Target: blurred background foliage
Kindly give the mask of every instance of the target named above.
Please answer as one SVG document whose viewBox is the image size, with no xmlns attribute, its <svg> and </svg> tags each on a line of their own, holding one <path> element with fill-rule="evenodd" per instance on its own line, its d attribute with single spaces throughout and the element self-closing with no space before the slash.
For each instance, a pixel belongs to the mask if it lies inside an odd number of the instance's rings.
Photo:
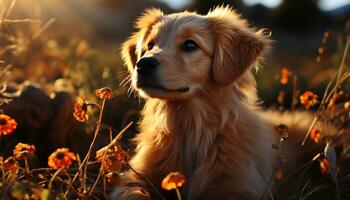
<svg viewBox="0 0 350 200">
<path fill-rule="evenodd" d="M 265 106 L 274 106 L 278 92 L 282 89 L 291 91 L 291 86 L 281 86 L 278 81 L 278 76 L 282 67 L 286 67 L 298 76 L 300 90 L 310 89 L 321 92 L 330 76 L 335 72 L 342 54 L 345 37 L 350 31 L 350 3 L 342 0 L 204 0 L 107 0 L 17 0 L 11 9 L 12 0 L 0 0 L 1 17 L 0 30 L 0 54 L 1 66 L 12 65 L 6 80 L 13 85 L 18 85 L 26 81 L 37 84 L 53 97 L 57 91 L 65 91 L 75 95 L 84 95 L 90 98 L 94 98 L 93 92 L 96 88 L 107 86 L 112 88 L 117 97 L 109 106 L 113 108 L 110 113 L 106 113 L 107 120 L 118 127 L 122 123 L 124 116 L 134 108 L 140 108 L 139 99 L 127 96 L 128 85 L 124 87 L 118 86 L 127 74 L 119 53 L 120 44 L 135 30 L 133 26 L 134 20 L 147 8 L 154 7 L 162 9 L 166 14 L 186 9 L 204 14 L 217 5 L 231 5 L 236 9 L 255 26 L 269 29 L 276 43 L 270 55 L 257 75 L 259 94 Z M 322 42 L 326 30 L 330 35 L 326 42 Z M 13 20 L 22 19 L 22 22 L 13 23 L 4 19 Z M 10 8 L 11 12 L 7 13 Z"/>
</svg>

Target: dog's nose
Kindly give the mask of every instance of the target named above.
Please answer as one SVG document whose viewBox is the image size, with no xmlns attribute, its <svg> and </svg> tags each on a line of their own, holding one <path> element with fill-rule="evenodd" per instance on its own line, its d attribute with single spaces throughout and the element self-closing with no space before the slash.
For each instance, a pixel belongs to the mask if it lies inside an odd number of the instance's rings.
<svg viewBox="0 0 350 200">
<path fill-rule="evenodd" d="M 146 57 L 139 60 L 136 65 L 137 71 L 140 75 L 147 75 L 154 71 L 159 65 L 159 63 L 157 59 L 153 57 Z"/>
</svg>

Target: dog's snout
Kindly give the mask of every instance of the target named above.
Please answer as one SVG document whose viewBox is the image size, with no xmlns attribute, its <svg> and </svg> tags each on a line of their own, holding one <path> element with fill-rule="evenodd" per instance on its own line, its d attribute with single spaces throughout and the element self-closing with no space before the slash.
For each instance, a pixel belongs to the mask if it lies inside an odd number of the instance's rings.
<svg viewBox="0 0 350 200">
<path fill-rule="evenodd" d="M 157 59 L 153 57 L 147 57 L 139 60 L 136 65 L 137 69 L 137 72 L 141 75 L 145 75 L 149 74 L 155 70 L 159 65 L 159 63 Z"/>
</svg>

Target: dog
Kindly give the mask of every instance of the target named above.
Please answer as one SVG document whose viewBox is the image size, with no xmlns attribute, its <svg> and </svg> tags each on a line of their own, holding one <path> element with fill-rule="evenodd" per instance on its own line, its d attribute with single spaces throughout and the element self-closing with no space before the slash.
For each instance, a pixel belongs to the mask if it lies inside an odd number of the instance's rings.
<svg viewBox="0 0 350 200">
<path fill-rule="evenodd" d="M 273 117 L 280 122 L 272 122 L 270 114 L 262 114 L 257 96 L 255 79 L 252 72 L 269 52 L 273 43 L 266 30 L 252 28 L 232 7 L 218 6 L 205 15 L 200 15 L 194 12 L 183 12 L 166 15 L 157 9 L 148 9 L 136 22 L 137 31 L 122 45 L 122 56 L 130 74 L 132 89 L 146 101 L 139 126 L 140 132 L 136 137 L 137 145 L 136 152 L 130 163 L 134 170 L 149 180 L 160 189 L 160 182 L 170 172 L 179 170 L 186 178 L 186 183 L 180 190 L 184 199 L 259 199 L 266 198 L 268 188 L 273 187 L 269 180 L 273 177 L 278 155 L 271 145 L 279 143 L 280 137 L 273 128 L 274 123 L 290 123 L 294 118 L 290 116 L 282 118 Z M 125 187 L 119 189 L 112 195 L 114 199 L 152 199 L 150 194 L 137 187 Z M 126 175 L 131 182 L 140 179 L 131 172 Z M 310 117 L 301 117 L 303 124 L 311 124 Z M 299 125 L 294 125 L 295 129 L 299 129 Z M 293 120 L 295 124 L 301 122 Z"/>
</svg>

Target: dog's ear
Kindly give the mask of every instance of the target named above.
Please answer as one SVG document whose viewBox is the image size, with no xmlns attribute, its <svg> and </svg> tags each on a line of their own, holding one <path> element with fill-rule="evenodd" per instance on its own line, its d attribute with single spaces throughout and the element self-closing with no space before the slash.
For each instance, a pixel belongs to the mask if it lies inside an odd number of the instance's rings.
<svg viewBox="0 0 350 200">
<path fill-rule="evenodd" d="M 137 32 L 133 33 L 126 42 L 123 43 L 121 51 L 122 57 L 130 72 L 131 71 L 132 71 L 142 51 L 142 43 L 145 38 L 149 33 L 151 29 L 151 27 L 159 21 L 163 15 L 162 11 L 158 9 L 152 8 L 153 9 L 148 9 L 136 20 L 135 27 L 137 30 Z"/>
<path fill-rule="evenodd" d="M 255 63 L 258 59 L 269 47 L 271 42 L 265 34 L 264 31 L 257 31 L 248 27 L 246 20 L 241 19 L 239 15 L 234 10 L 229 7 L 219 7 L 211 11 L 207 15 L 215 39 L 212 72 L 213 78 L 217 84 L 226 85 L 231 83 L 242 75 L 249 67 Z"/>
</svg>

